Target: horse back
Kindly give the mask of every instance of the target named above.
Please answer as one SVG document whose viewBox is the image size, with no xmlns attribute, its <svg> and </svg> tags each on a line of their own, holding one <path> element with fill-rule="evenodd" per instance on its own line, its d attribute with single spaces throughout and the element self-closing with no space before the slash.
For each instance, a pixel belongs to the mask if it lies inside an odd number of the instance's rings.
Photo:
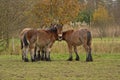
<svg viewBox="0 0 120 80">
<path fill-rule="evenodd" d="M 69 30 L 65 32 L 63 32 L 63 37 L 65 41 L 68 41 L 66 42 L 74 46 L 78 46 L 85 43 L 90 44 L 92 36 L 91 38 L 91 32 L 87 29 L 81 29 L 79 30 L 71 30 L 73 31 Z"/>
<path fill-rule="evenodd" d="M 81 43 L 79 39 L 79 31 L 71 30 L 67 30 L 69 31 L 63 32 L 63 39 L 70 45 L 77 46 L 75 45 L 80 45 Z"/>
<path fill-rule="evenodd" d="M 27 31 L 32 30 L 32 28 L 24 28 L 20 33 L 19 37 L 21 38 L 19 39 L 22 39 L 24 35 Z"/>
<path fill-rule="evenodd" d="M 87 42 L 88 45 L 90 43 L 92 39 L 91 32 L 87 29 L 80 29 L 79 32 L 80 37 L 81 41 L 86 42 Z"/>
<path fill-rule="evenodd" d="M 51 43 L 54 43 L 55 39 L 56 40 L 53 35 L 54 34 L 46 30 L 38 30 L 37 35 L 37 43 L 36 43 L 39 47 L 43 47 L 47 46 Z"/>
<path fill-rule="evenodd" d="M 37 30 L 35 29 L 34 29 L 27 31 L 27 33 L 23 36 L 25 37 L 28 42 L 29 40 L 29 43 L 34 43 L 36 41 L 37 37 Z"/>
<path fill-rule="evenodd" d="M 67 30 L 69 31 L 64 31 L 62 37 L 63 37 L 63 41 L 64 40 L 70 39 L 71 35 L 74 31 L 75 30 Z"/>
</svg>

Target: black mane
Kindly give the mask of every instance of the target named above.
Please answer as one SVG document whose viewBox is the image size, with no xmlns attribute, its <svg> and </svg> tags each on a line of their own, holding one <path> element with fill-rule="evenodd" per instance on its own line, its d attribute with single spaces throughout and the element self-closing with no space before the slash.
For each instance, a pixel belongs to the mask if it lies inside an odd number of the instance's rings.
<svg viewBox="0 0 120 80">
<path fill-rule="evenodd" d="M 57 31 L 56 27 L 53 27 L 49 29 L 51 32 L 57 32 Z"/>
<path fill-rule="evenodd" d="M 53 26 L 49 26 L 51 27 L 46 30 L 56 33 L 57 32 L 57 28 Z"/>
</svg>

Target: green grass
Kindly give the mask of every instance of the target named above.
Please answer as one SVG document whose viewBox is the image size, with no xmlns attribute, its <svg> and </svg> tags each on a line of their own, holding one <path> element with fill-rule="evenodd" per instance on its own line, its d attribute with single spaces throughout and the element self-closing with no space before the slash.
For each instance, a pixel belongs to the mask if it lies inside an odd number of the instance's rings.
<svg viewBox="0 0 120 80">
<path fill-rule="evenodd" d="M 23 62 L 21 59 L 21 55 L 0 55 L 0 80 L 119 80 L 120 78 L 120 55 L 119 53 L 109 54 L 108 53 L 104 54 L 93 54 L 93 57 L 94 61 L 92 62 L 85 62 L 85 58 L 86 54 L 79 54 L 81 59 L 80 61 L 75 61 L 75 60 L 70 62 L 65 60 L 68 58 L 68 54 L 67 53 L 65 54 L 51 54 L 51 57 L 52 61 L 50 62 L 43 61 L 33 62 Z M 74 57 L 75 59 L 75 54 Z"/>
<path fill-rule="evenodd" d="M 21 51 L 20 47 L 20 43 L 18 39 L 15 39 L 15 43 L 14 48 L 15 46 L 15 50 L 13 53 L 12 46 L 12 42 L 10 39 L 10 48 L 5 51 L 1 53 L 0 54 L 4 54 L 5 55 L 0 55 L 0 80 L 119 80 L 120 78 L 120 38 L 103 38 L 102 40 L 99 38 L 93 38 L 92 45 L 93 62 L 85 62 L 86 55 L 85 51 L 83 47 L 78 47 L 78 51 L 80 56 L 80 61 L 77 61 L 73 60 L 72 62 L 66 61 L 69 56 L 66 42 L 62 41 L 63 42 L 55 42 L 55 43 L 52 48 L 51 53 L 51 57 L 52 61 L 50 62 L 43 61 L 33 62 L 35 63 L 29 62 L 27 63 L 22 61 L 21 58 Z M 8 55 L 10 54 L 20 54 L 20 55 Z M 75 58 L 75 53 L 74 55 L 74 60 Z"/>
</svg>

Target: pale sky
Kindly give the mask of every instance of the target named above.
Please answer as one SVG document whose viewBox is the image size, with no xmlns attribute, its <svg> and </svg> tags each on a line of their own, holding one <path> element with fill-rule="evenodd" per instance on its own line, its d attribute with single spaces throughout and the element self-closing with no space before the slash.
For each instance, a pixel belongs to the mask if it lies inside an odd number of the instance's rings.
<svg viewBox="0 0 120 80">
<path fill-rule="evenodd" d="M 117 0 L 113 0 L 111 1 L 115 1 Z"/>
</svg>

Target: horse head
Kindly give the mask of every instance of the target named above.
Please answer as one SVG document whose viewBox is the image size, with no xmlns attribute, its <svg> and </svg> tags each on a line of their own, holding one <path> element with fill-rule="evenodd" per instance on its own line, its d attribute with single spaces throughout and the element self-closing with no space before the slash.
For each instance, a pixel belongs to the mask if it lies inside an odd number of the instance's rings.
<svg viewBox="0 0 120 80">
<path fill-rule="evenodd" d="M 58 40 L 60 40 L 61 42 L 62 38 L 62 34 L 63 24 L 57 24 L 53 27 L 56 27 L 57 30 Z"/>
</svg>

